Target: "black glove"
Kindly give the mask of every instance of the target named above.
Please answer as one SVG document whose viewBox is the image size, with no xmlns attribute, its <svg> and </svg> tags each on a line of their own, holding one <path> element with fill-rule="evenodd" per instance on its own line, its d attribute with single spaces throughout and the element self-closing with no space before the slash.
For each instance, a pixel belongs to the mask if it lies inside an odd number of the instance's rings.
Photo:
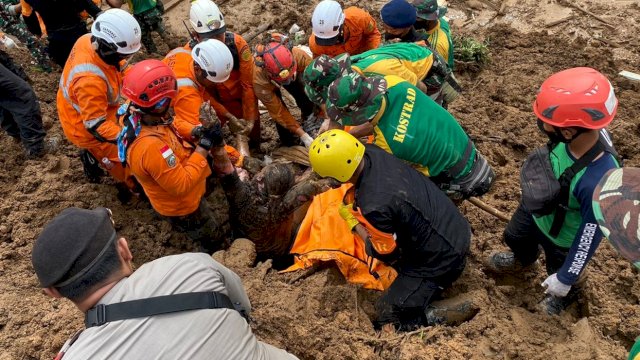
<svg viewBox="0 0 640 360">
<path fill-rule="evenodd" d="M 191 135 L 192 139 L 197 140 L 202 136 L 203 130 L 203 126 L 201 125 L 194 127 L 191 132 Z"/>
<path fill-rule="evenodd" d="M 224 141 L 221 127 L 219 123 L 217 123 L 210 127 L 202 127 L 202 133 L 198 142 L 198 145 L 206 150 L 209 150 L 213 147 L 219 147 L 224 145 Z"/>
</svg>

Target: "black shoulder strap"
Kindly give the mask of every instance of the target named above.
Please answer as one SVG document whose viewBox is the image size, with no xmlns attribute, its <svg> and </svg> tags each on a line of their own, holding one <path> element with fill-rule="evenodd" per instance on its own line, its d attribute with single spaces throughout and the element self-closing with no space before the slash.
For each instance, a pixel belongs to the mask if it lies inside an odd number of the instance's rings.
<svg viewBox="0 0 640 360">
<path fill-rule="evenodd" d="M 559 201 L 556 210 L 553 222 L 549 232 L 551 236 L 556 237 L 559 233 L 564 223 L 564 222 L 568 208 L 571 182 L 576 175 L 578 173 L 587 166 L 601 153 L 605 150 L 604 144 L 599 140 L 596 144 L 562 173 L 558 180 L 561 187 L 558 197 Z"/>
<path fill-rule="evenodd" d="M 239 69 L 240 64 L 240 60 L 237 46 L 235 40 L 235 34 L 231 32 L 226 32 L 225 35 L 225 44 L 229 49 L 232 55 L 233 59 L 233 69 L 235 70 Z"/>
<path fill-rule="evenodd" d="M 109 322 L 135 318 L 145 317 L 176 312 L 203 309 L 211 309 L 222 308 L 235 309 L 233 304 L 227 295 L 217 292 L 195 292 L 191 293 L 175 294 L 123 302 L 106 305 L 100 304 L 90 309 L 85 316 L 85 325 L 87 328 L 104 325 Z"/>
</svg>

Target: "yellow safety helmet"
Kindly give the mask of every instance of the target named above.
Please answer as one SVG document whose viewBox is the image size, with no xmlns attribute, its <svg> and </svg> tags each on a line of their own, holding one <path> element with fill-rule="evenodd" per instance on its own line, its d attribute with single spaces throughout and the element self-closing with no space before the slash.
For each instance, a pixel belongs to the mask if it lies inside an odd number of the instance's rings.
<svg viewBox="0 0 640 360">
<path fill-rule="evenodd" d="M 314 171 L 323 177 L 331 177 L 341 182 L 346 182 L 351 178 L 363 158 L 365 147 L 360 141 L 350 134 L 342 130 L 333 129 L 323 133 L 316 138 L 312 143 L 309 149 L 309 160 Z"/>
</svg>

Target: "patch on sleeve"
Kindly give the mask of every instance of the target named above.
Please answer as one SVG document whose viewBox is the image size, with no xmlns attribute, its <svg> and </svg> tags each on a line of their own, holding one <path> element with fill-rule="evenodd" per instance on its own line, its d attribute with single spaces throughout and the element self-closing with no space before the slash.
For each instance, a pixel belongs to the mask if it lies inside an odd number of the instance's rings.
<svg viewBox="0 0 640 360">
<path fill-rule="evenodd" d="M 160 150 L 160 151 L 168 166 L 172 168 L 176 165 L 177 161 L 176 157 L 171 148 L 168 145 L 164 145 Z"/>
<path fill-rule="evenodd" d="M 252 55 L 250 50 L 248 46 L 245 46 L 241 51 L 241 59 L 244 61 L 248 61 L 250 60 Z"/>
<path fill-rule="evenodd" d="M 374 24 L 372 22 L 368 22 L 367 28 L 367 32 L 373 32 L 374 28 Z"/>
</svg>

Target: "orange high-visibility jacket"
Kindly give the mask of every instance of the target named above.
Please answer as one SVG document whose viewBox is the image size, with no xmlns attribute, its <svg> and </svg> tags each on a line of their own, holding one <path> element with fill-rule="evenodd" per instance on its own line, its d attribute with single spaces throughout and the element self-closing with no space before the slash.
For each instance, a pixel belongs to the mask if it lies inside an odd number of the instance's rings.
<svg viewBox="0 0 640 360">
<path fill-rule="evenodd" d="M 276 91 L 279 87 L 270 78 L 267 72 L 264 68 L 256 66 L 254 73 L 254 86 L 255 92 L 259 100 L 264 104 L 273 120 L 294 133 L 301 127 L 297 120 L 292 115 L 280 97 L 277 96 Z M 292 50 L 293 57 L 297 64 L 297 73 L 295 82 L 301 80 L 305 69 L 311 63 L 312 59 L 304 50 L 294 47 Z"/>
<path fill-rule="evenodd" d="M 183 48 L 177 48 L 169 52 L 163 61 L 173 70 L 177 80 L 178 92 L 172 103 L 175 115 L 173 125 L 181 137 L 185 139 L 191 139 L 191 133 L 194 127 L 201 125 L 199 117 L 201 105 L 208 99 L 205 88 L 198 83 L 195 76 L 190 47 L 188 45 Z"/>
<path fill-rule="evenodd" d="M 250 48 L 246 41 L 238 34 L 227 32 L 225 35 L 225 43 L 230 49 L 232 53 L 234 62 L 233 69 L 228 80 L 222 83 L 215 83 L 215 90 L 211 91 L 211 94 L 217 102 L 229 110 L 230 105 L 237 103 L 241 108 L 241 116 L 234 114 L 234 111 L 230 111 L 234 116 L 241 117 L 246 120 L 254 121 L 259 118 L 258 105 L 258 101 L 254 91 L 253 83 L 254 61 Z M 217 115 L 224 121 L 229 120 L 224 116 L 227 114 L 217 112 Z"/>
<path fill-rule="evenodd" d="M 327 46 L 321 46 L 317 44 L 315 36 L 312 34 L 309 40 L 309 46 L 313 54 L 314 58 L 324 54 L 333 57 L 343 53 L 348 53 L 351 55 L 356 55 L 369 50 L 379 47 L 381 40 L 381 35 L 377 27 L 376 22 L 370 14 L 364 10 L 356 7 L 350 7 L 344 10 L 345 20 L 343 25 L 344 43 Z"/>
<path fill-rule="evenodd" d="M 122 75 L 116 68 L 105 63 L 91 46 L 90 33 L 79 38 L 73 48 L 66 63 L 61 76 L 57 96 L 57 108 L 63 130 L 67 138 L 76 145 L 83 148 L 88 148 L 98 145 L 103 142 L 115 142 L 120 130 L 116 117 L 120 93 Z"/>
<path fill-rule="evenodd" d="M 193 213 L 198 207 L 205 190 L 206 178 L 212 173 L 205 157 L 195 152 L 193 147 L 179 138 L 170 126 L 143 126 L 138 136 L 127 150 L 127 162 L 136 178 L 142 186 L 154 209 L 160 214 L 166 216 L 183 216 Z"/>
</svg>

